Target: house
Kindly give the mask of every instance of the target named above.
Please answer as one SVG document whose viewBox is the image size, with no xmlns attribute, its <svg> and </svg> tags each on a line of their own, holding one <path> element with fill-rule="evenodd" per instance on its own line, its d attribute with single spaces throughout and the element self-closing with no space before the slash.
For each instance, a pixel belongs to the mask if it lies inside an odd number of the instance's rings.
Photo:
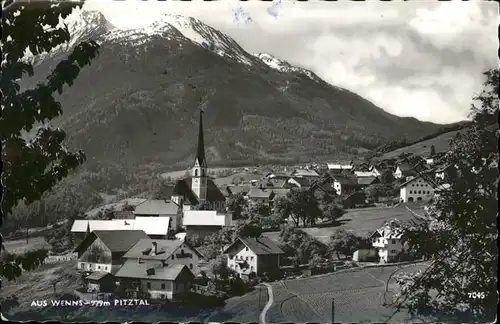
<svg viewBox="0 0 500 324">
<path fill-rule="evenodd" d="M 403 203 L 418 201 L 429 201 L 433 197 L 434 193 L 434 188 L 437 186 L 434 182 L 424 175 L 421 175 L 416 177 L 411 178 L 407 181 L 400 185 L 400 201 L 405 202 Z"/>
<path fill-rule="evenodd" d="M 414 168 L 410 165 L 406 163 L 402 163 L 398 165 L 397 166 L 395 171 L 393 174 L 394 178 L 398 179 L 405 178 L 409 176 L 413 176 L 415 175 Z"/>
<path fill-rule="evenodd" d="M 354 171 L 355 176 L 359 178 L 362 177 L 375 177 L 379 176 L 373 171 Z"/>
<path fill-rule="evenodd" d="M 333 164 L 327 163 L 327 167 L 330 172 L 335 173 L 341 173 L 341 172 L 346 170 L 348 171 L 352 171 L 353 169 L 353 165 L 351 164 L 339 165 L 341 164 Z"/>
<path fill-rule="evenodd" d="M 195 274 L 199 273 L 200 270 L 199 265 L 203 257 L 189 242 L 181 240 L 162 240 L 140 239 L 124 256 L 125 259 L 135 259 L 140 258 L 145 261 L 150 260 L 162 261 L 163 266 L 166 267 L 174 265 L 185 265 Z"/>
<path fill-rule="evenodd" d="M 356 208 L 358 206 L 362 206 L 366 204 L 366 194 L 362 191 L 357 191 L 347 194 L 346 196 L 343 200 L 343 207 L 346 209 Z"/>
<path fill-rule="evenodd" d="M 354 177 L 350 176 L 342 175 L 337 175 L 333 176 L 333 187 L 338 195 L 346 195 L 359 190 L 363 188 L 365 186 L 363 185 L 358 183 L 358 179 Z"/>
<path fill-rule="evenodd" d="M 190 240 L 195 238 L 202 239 L 215 233 L 223 228 L 223 227 L 231 225 L 232 214 L 218 214 L 217 211 L 205 210 L 199 210 L 195 211 L 191 210 L 184 213 L 183 222 L 183 226 L 186 231 L 186 238 Z"/>
<path fill-rule="evenodd" d="M 162 261 L 156 260 L 145 260 L 139 259 L 128 259 L 115 275 L 118 279 L 120 284 L 118 290 L 120 294 L 130 298 L 141 298 L 152 299 L 169 300 L 184 299 L 189 292 L 191 285 L 195 277 L 187 266 L 179 264 L 166 267 L 162 266 Z"/>
<path fill-rule="evenodd" d="M 86 283 L 88 292 L 95 292 L 114 293 L 116 289 L 116 282 L 114 276 L 108 272 L 102 271 L 95 271 L 85 278 Z"/>
<path fill-rule="evenodd" d="M 426 160 L 426 164 L 429 165 L 433 165 L 435 161 L 434 158 L 427 158 Z"/>
<path fill-rule="evenodd" d="M 133 226 L 135 221 L 134 219 L 115 219 L 111 220 L 75 220 L 70 231 L 73 235 L 76 244 L 78 244 L 91 232 L 95 230 L 134 230 Z"/>
<path fill-rule="evenodd" d="M 270 204 L 275 195 L 272 189 L 266 189 L 262 187 L 260 188 L 251 188 L 247 195 L 249 200 L 253 203 L 257 203 Z"/>
<path fill-rule="evenodd" d="M 120 230 L 124 231 L 131 230 L 143 230 L 146 234 L 152 238 L 167 238 L 169 231 L 173 229 L 171 226 L 171 217 L 141 217 L 139 216 L 134 219 L 102 220 L 75 220 L 72 227 L 71 231 L 75 237 L 77 244 L 83 240 L 90 232 L 97 230 L 103 231 L 114 230 Z"/>
<path fill-rule="evenodd" d="M 437 181 L 442 182 L 451 182 L 449 181 L 457 175 L 457 173 L 456 168 L 451 164 L 447 164 L 439 167 L 434 170 L 435 178 Z"/>
<path fill-rule="evenodd" d="M 102 271 L 114 274 L 122 265 L 124 261 L 123 256 L 129 249 L 141 239 L 148 237 L 144 231 L 134 230 L 94 230 L 73 250 L 78 254 L 77 269 L 84 271 Z"/>
<path fill-rule="evenodd" d="M 181 223 L 176 227 L 172 227 L 172 222 L 173 218 L 169 217 L 141 217 L 137 216 L 134 221 L 133 228 L 135 230 L 143 230 L 147 234 L 149 238 L 154 239 L 168 239 L 171 233 L 178 229 L 180 227 Z M 178 222 L 183 221 L 179 218 Z"/>
<path fill-rule="evenodd" d="M 403 234 L 402 228 L 397 220 L 393 220 L 374 232 L 371 237 L 372 242 L 372 246 L 377 249 L 378 254 L 381 263 L 386 263 L 395 261 L 397 257 L 404 249 L 401 239 Z"/>
<path fill-rule="evenodd" d="M 313 182 L 316 178 L 308 177 L 292 177 L 294 178 L 289 178 L 287 182 L 289 184 L 293 187 L 304 188 L 309 188 Z"/>
<path fill-rule="evenodd" d="M 200 109 L 197 150 L 191 170 L 191 177 L 179 180 L 177 180 L 173 191 L 171 199 L 182 207 L 183 211 L 198 209 L 202 208 L 206 210 L 210 210 L 225 211 L 225 196 L 220 190 L 214 182 L 208 175 L 209 171 L 205 154 L 204 144 L 203 123 L 203 111 Z"/>
<path fill-rule="evenodd" d="M 295 169 L 295 170 L 291 172 L 290 177 L 298 178 L 303 177 L 307 177 L 318 178 L 319 176 L 319 175 L 315 170 L 305 169 Z"/>
<path fill-rule="evenodd" d="M 357 178 L 357 181 L 360 186 L 360 187 L 364 188 L 369 186 L 373 184 L 377 184 L 380 183 L 380 179 L 374 176 L 370 176 L 372 177 L 361 177 Z"/>
<path fill-rule="evenodd" d="M 180 227 L 180 225 L 182 214 L 182 210 L 178 204 L 170 200 L 158 199 L 149 199 L 136 206 L 134 212 L 133 212 L 136 217 L 170 217 L 171 221 L 171 228 L 176 229 Z"/>
<path fill-rule="evenodd" d="M 385 170 L 380 167 L 372 166 L 370 166 L 369 171 L 373 173 L 375 176 L 379 177 L 383 174 Z"/>
<path fill-rule="evenodd" d="M 225 248 L 224 252 L 228 257 L 228 267 L 241 275 L 248 275 L 253 272 L 257 275 L 261 275 L 265 273 L 275 273 L 279 272 L 280 266 L 280 257 L 285 253 L 271 239 L 266 237 L 250 238 L 244 238 L 240 237 L 226 248 Z"/>
<path fill-rule="evenodd" d="M 250 186 L 243 186 L 236 185 L 232 186 L 226 186 L 226 188 L 227 196 L 230 197 L 237 194 L 241 194 L 245 197 L 246 197 L 250 189 Z"/>
</svg>

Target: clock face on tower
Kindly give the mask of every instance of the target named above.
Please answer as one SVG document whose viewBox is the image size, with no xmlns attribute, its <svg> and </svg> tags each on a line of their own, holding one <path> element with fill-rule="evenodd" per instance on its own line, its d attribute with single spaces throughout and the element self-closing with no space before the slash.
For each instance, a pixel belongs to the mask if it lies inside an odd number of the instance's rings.
<svg viewBox="0 0 500 324">
<path fill-rule="evenodd" d="M 193 178 L 192 180 L 194 185 L 199 185 L 199 179 L 197 178 Z"/>
</svg>

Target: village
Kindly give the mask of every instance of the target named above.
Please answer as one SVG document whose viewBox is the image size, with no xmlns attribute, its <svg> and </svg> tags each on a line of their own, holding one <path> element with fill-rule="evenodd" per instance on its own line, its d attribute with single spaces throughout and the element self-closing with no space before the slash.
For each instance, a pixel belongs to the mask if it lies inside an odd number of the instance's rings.
<svg viewBox="0 0 500 324">
<path fill-rule="evenodd" d="M 336 254 L 342 253 L 346 257 L 327 261 L 320 253 L 317 264 L 301 260 L 285 249 L 279 242 L 285 227 L 291 234 L 297 234 L 300 215 L 287 215 L 277 220 L 271 216 L 273 210 L 284 210 L 283 206 L 296 192 L 296 197 L 309 197 L 315 201 L 309 203 L 313 217 L 303 221 L 305 231 L 317 223 L 313 207 L 328 203 L 337 204 L 327 212 L 330 216 L 321 215 L 325 223 L 335 223 L 346 210 L 364 210 L 382 215 L 397 207 L 407 209 L 409 214 L 416 214 L 408 205 L 421 207 L 447 186 L 446 182 L 453 169 L 438 162 L 441 155 L 434 153 L 427 159 L 421 159 L 412 165 L 408 158 L 390 165 L 373 165 L 368 163 L 324 164 L 314 163 L 296 168 L 291 171 L 269 172 L 260 175 L 247 168 L 237 171 L 230 185 L 217 185 L 217 179 L 210 177 L 204 146 L 202 112 L 200 112 L 198 147 L 195 160 L 189 177 L 166 183 L 162 190 L 163 199 L 128 198 L 121 202 L 121 207 L 106 213 L 106 219 L 76 219 L 70 228 L 74 245 L 75 271 L 80 274 L 86 285 L 76 292 L 81 299 L 142 298 L 158 302 L 173 302 L 186 303 L 193 299 L 193 293 L 216 296 L 223 299 L 238 294 L 243 294 L 259 283 L 334 271 L 362 264 L 388 264 L 409 260 L 401 241 L 402 233 L 399 219 L 387 219 L 373 225 L 366 237 L 357 237 L 347 231 L 343 242 L 337 245 Z M 247 177 L 239 177 L 244 171 Z"/>
</svg>

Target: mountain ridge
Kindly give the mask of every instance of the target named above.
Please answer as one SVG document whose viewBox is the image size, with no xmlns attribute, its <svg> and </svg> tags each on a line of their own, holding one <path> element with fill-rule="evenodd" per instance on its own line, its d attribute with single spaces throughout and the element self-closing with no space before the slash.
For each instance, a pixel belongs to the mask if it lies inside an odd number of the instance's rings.
<svg viewBox="0 0 500 324">
<path fill-rule="evenodd" d="M 440 125 L 392 115 L 351 91 L 331 85 L 308 70 L 294 66 L 269 54 L 249 54 L 232 38 L 196 19 L 175 15 L 164 15 L 160 21 L 133 29 L 121 29 L 109 23 L 100 12 L 79 12 L 69 30 L 74 36 L 70 44 L 89 38 L 95 39 L 101 46 L 100 53 L 91 66 L 82 70 L 73 88 L 67 88 L 59 98 L 64 108 L 64 115 L 53 122 L 67 131 L 69 147 L 83 148 L 90 161 L 109 161 L 134 167 L 145 164 L 169 166 L 190 163 L 195 151 L 198 99 L 207 91 L 214 90 L 214 95 L 208 98 L 205 128 L 208 160 L 214 163 L 229 161 L 301 160 L 324 156 L 356 154 L 372 149 L 389 140 L 403 136 L 411 139 L 435 132 Z M 68 50 L 68 46 L 61 50 L 37 60 L 37 77 L 44 76 Z M 25 88 L 35 80 L 25 81 Z"/>
</svg>

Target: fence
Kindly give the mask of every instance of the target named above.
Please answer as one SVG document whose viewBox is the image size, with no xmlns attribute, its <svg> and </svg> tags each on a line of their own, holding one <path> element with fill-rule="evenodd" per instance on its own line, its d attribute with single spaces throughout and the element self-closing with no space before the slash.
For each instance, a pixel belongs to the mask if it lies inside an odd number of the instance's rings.
<svg viewBox="0 0 500 324">
<path fill-rule="evenodd" d="M 51 255 L 46 257 L 44 261 L 44 263 L 54 263 L 65 262 L 75 260 L 77 259 L 77 253 L 68 253 L 70 254 L 60 255 Z"/>
</svg>

